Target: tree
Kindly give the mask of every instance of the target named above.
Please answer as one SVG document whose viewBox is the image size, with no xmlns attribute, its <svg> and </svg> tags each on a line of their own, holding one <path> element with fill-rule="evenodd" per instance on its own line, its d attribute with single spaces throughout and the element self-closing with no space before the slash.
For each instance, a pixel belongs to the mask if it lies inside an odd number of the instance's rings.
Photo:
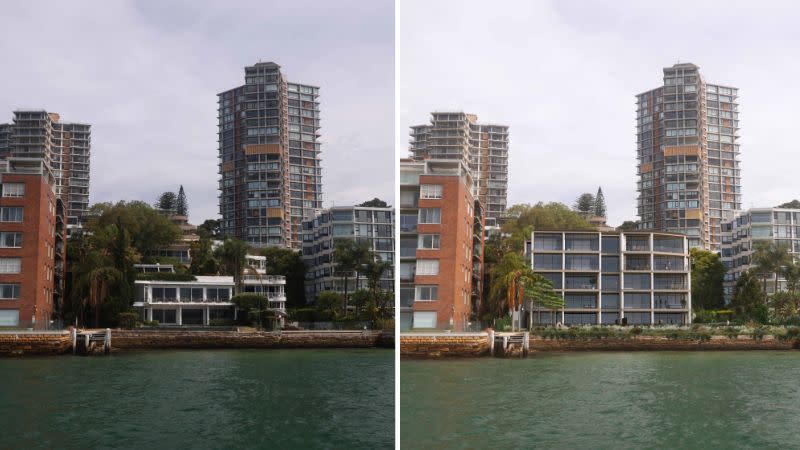
<svg viewBox="0 0 800 450">
<path fill-rule="evenodd" d="M 150 262 L 153 254 L 156 250 L 172 244 L 178 240 L 182 234 L 180 228 L 147 204 L 139 201 L 126 202 L 122 201 L 115 204 L 109 203 L 101 203 L 93 205 L 88 211 L 87 231 L 94 232 L 113 223 L 127 232 L 131 240 L 131 244 L 142 257 L 144 262 Z"/>
<path fill-rule="evenodd" d="M 377 207 L 384 208 L 388 207 L 388 204 L 384 201 L 376 197 L 371 200 L 362 203 L 356 206 L 365 207 Z"/>
<path fill-rule="evenodd" d="M 790 294 L 794 296 L 797 292 L 798 287 L 800 287 L 800 264 L 794 261 L 790 261 L 783 269 L 783 276 L 786 281 L 787 285 L 787 290 Z"/>
<path fill-rule="evenodd" d="M 576 199 L 573 206 L 573 210 L 580 213 L 584 215 L 591 215 L 593 211 L 595 204 L 595 200 L 594 196 L 590 193 L 583 193 Z"/>
<path fill-rule="evenodd" d="M 766 295 L 762 290 L 761 285 L 758 279 L 752 271 L 748 270 L 741 274 L 736 283 L 734 293 L 731 304 L 737 318 L 746 321 L 757 321 L 763 323 L 768 320 L 768 313 L 766 303 Z"/>
<path fill-rule="evenodd" d="M 174 211 L 176 208 L 176 204 L 177 198 L 174 192 L 167 191 L 162 193 L 158 198 L 154 206 L 158 209 L 163 210 L 170 211 Z"/>
<path fill-rule="evenodd" d="M 188 216 L 188 204 L 184 189 L 181 184 L 179 190 L 177 197 L 175 201 L 175 208 L 178 215 L 184 216 Z"/>
<path fill-rule="evenodd" d="M 694 248 L 690 250 L 691 268 L 691 284 L 692 305 L 694 309 L 714 309 L 724 307 L 723 286 L 724 276 L 727 271 L 718 254 L 700 249 Z"/>
<path fill-rule="evenodd" d="M 606 206 L 603 193 L 601 187 L 599 187 L 594 201 L 593 213 L 595 216 L 606 217 Z"/>
<path fill-rule="evenodd" d="M 201 224 L 197 227 L 196 233 L 202 238 L 213 239 L 222 239 L 222 234 L 219 219 L 207 219 Z"/>
<path fill-rule="evenodd" d="M 317 300 L 317 307 L 320 311 L 330 313 L 335 318 L 341 317 L 342 313 L 341 307 L 343 303 L 343 296 L 337 292 L 331 291 L 324 291 L 319 293 Z"/>
<path fill-rule="evenodd" d="M 226 275 L 234 277 L 235 291 L 240 293 L 241 285 L 241 281 L 242 273 L 244 269 L 246 261 L 246 257 L 248 249 L 246 244 L 241 240 L 233 238 L 227 238 L 220 247 L 218 247 L 215 253 L 216 258 L 220 261 L 222 271 Z"/>
<path fill-rule="evenodd" d="M 640 221 L 624 221 L 621 225 L 616 228 L 617 231 L 633 231 L 638 229 Z"/>
<path fill-rule="evenodd" d="M 381 260 L 379 257 L 368 262 L 363 269 L 368 283 L 368 291 L 370 295 L 370 300 L 374 302 L 375 311 L 372 320 L 379 318 L 384 318 L 389 316 L 388 303 L 389 297 L 383 294 L 385 294 L 381 288 L 380 283 L 382 278 L 393 270 L 394 266 L 391 262 Z"/>
<path fill-rule="evenodd" d="M 266 273 L 272 275 L 281 275 L 286 277 L 286 285 L 287 307 L 302 307 L 306 304 L 305 291 L 305 278 L 306 268 L 300 253 L 291 249 L 278 247 L 269 247 L 260 250 L 260 254 L 266 257 Z"/>
<path fill-rule="evenodd" d="M 800 201 L 796 199 L 793 200 L 789 202 L 785 203 L 784 203 L 778 206 L 778 208 L 800 209 Z"/>
<path fill-rule="evenodd" d="M 586 230 L 595 230 L 584 217 L 576 212 L 571 210 L 565 205 L 557 202 L 545 203 L 540 202 L 532 206 L 527 204 L 518 204 L 511 207 L 506 211 L 507 219 L 501 230 L 504 236 L 503 241 L 504 251 L 512 251 L 522 254 L 525 242 L 530 239 L 533 230 L 565 230 L 569 231 Z"/>
<path fill-rule="evenodd" d="M 766 283 L 768 274 L 774 275 L 775 279 L 775 287 L 774 292 L 779 292 L 779 279 L 784 270 L 783 268 L 793 262 L 786 245 L 776 243 L 772 241 L 757 241 L 754 246 L 754 251 L 752 255 L 752 263 L 756 272 L 761 274 L 763 279 L 763 289 L 766 294 Z"/>
<path fill-rule="evenodd" d="M 539 275 L 534 273 L 517 253 L 507 253 L 501 263 L 492 268 L 492 282 L 487 303 L 488 308 L 484 320 L 491 320 L 501 317 L 510 311 L 518 311 L 524 301 L 528 300 L 544 308 L 553 309 L 563 307 L 563 300 L 553 291 L 551 283 Z"/>
<path fill-rule="evenodd" d="M 360 241 L 349 239 L 337 239 L 334 243 L 334 247 L 333 258 L 335 273 L 343 279 L 344 284 L 343 308 L 346 314 L 347 309 L 348 295 L 348 284 L 349 278 L 355 274 L 356 282 L 356 291 L 358 288 L 358 282 L 359 274 L 365 264 L 369 261 L 374 258 L 366 244 Z"/>
<path fill-rule="evenodd" d="M 202 238 L 199 240 L 192 243 L 190 249 L 192 257 L 191 264 L 189 268 L 189 272 L 194 275 L 217 275 L 220 269 L 219 263 L 212 249 L 210 239 L 206 238 Z"/>
</svg>

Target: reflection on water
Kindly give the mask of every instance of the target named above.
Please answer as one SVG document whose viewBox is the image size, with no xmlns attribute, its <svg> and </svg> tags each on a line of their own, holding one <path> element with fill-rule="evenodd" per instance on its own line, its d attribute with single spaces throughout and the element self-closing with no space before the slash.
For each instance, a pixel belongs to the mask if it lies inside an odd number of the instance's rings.
<svg viewBox="0 0 800 450">
<path fill-rule="evenodd" d="M 403 448 L 717 448 L 795 448 L 800 444 L 796 434 L 800 421 L 800 385 L 796 376 L 800 371 L 800 352 L 637 352 L 633 353 L 583 353 L 539 355 L 526 359 L 484 359 L 449 361 L 402 361 L 401 366 L 401 444 Z"/>
<path fill-rule="evenodd" d="M 394 448 L 394 367 L 392 350 L 274 350 L 161 351 L 118 354 L 107 357 L 70 357 L 0 359 L 0 423 L 4 424 L 0 438 L 0 448 L 292 448 Z"/>
</svg>

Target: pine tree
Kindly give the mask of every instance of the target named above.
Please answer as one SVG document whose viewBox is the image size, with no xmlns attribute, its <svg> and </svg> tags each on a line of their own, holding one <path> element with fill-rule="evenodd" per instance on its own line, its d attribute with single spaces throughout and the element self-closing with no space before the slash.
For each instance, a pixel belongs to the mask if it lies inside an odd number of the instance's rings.
<svg viewBox="0 0 800 450">
<path fill-rule="evenodd" d="M 590 193 L 582 193 L 576 200 L 573 206 L 573 210 L 582 214 L 587 215 L 591 214 L 593 212 L 595 201 L 594 196 Z"/>
<path fill-rule="evenodd" d="M 175 208 L 178 215 L 184 216 L 188 216 L 188 205 L 186 197 L 182 184 L 179 189 L 179 190 L 175 204 Z"/>
<path fill-rule="evenodd" d="M 606 217 L 606 205 L 604 199 L 604 195 L 601 187 L 599 187 L 596 195 L 594 205 L 593 212 L 595 216 Z"/>
<path fill-rule="evenodd" d="M 156 201 L 155 206 L 158 209 L 170 211 L 176 209 L 176 196 L 174 192 L 167 191 L 161 194 Z"/>
</svg>

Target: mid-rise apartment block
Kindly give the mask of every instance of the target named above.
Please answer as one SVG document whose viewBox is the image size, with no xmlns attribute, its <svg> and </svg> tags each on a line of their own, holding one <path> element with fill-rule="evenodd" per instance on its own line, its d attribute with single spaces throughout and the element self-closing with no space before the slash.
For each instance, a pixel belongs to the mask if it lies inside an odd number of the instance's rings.
<svg viewBox="0 0 800 450">
<path fill-rule="evenodd" d="M 65 245 L 65 213 L 63 204 L 55 191 L 55 180 L 51 170 L 42 159 L 9 157 L 0 162 L 0 326 L 29 327 L 40 329 L 50 328 L 51 322 L 58 319 L 64 293 Z"/>
<path fill-rule="evenodd" d="M 707 83 L 700 73 L 698 65 L 682 63 L 663 69 L 663 86 L 637 95 L 638 216 L 641 222 L 640 229 L 682 233 L 688 235 L 690 246 L 720 251 L 721 223 L 732 218 L 741 207 L 741 184 L 738 137 L 739 121 L 738 88 Z"/>
<path fill-rule="evenodd" d="M 55 179 L 56 194 L 62 201 L 66 209 L 68 230 L 80 227 L 89 205 L 91 132 L 90 125 L 82 123 L 61 122 L 59 114 L 40 110 L 18 110 L 13 113 L 13 122 L 8 124 L 0 124 L 0 160 L 10 157 L 25 158 L 37 158 L 43 161 L 46 167 L 51 170 Z"/>
<path fill-rule="evenodd" d="M 546 310 L 530 303 L 526 306 L 527 313 L 521 323 L 530 325 L 563 323 L 567 325 L 622 324 L 634 325 L 691 324 L 691 290 L 688 238 L 684 235 L 646 232 L 601 232 L 535 231 L 526 246 L 534 272 L 548 279 L 557 293 L 564 298 L 565 306 L 561 311 Z"/>
<path fill-rule="evenodd" d="M 786 248 L 795 259 L 800 259 L 800 209 L 776 208 L 752 208 L 746 211 L 742 212 L 732 219 L 722 224 L 722 238 L 721 259 L 727 270 L 724 280 L 724 295 L 726 302 L 730 302 L 733 297 L 736 282 L 741 274 L 752 267 L 752 256 L 758 242 L 775 243 Z M 775 290 L 775 275 L 769 274 L 766 285 L 767 292 L 771 295 Z M 778 291 L 786 291 L 786 280 L 781 276 L 778 280 Z"/>
<path fill-rule="evenodd" d="M 394 208 L 350 206 L 341 206 L 319 211 L 314 218 L 307 219 L 304 223 L 303 258 L 306 265 L 306 300 L 312 302 L 322 291 L 344 292 L 344 283 L 342 277 L 335 270 L 334 250 L 336 241 L 340 239 L 356 240 L 365 244 L 377 258 L 393 264 L 395 252 L 394 225 Z M 380 283 L 381 289 L 394 292 L 394 269 L 385 271 Z M 349 293 L 359 289 L 368 289 L 366 277 L 361 276 L 357 286 L 355 274 L 351 274 L 348 287 Z"/>
<path fill-rule="evenodd" d="M 238 238 L 255 247 L 279 246 L 300 249 L 302 241 L 302 221 L 304 217 L 313 217 L 315 210 L 322 207 L 322 189 L 320 157 L 320 134 L 319 87 L 289 82 L 276 63 L 268 62 L 245 67 L 245 84 L 218 94 L 218 125 L 221 229 L 225 236 Z"/>
<path fill-rule="evenodd" d="M 496 226 L 507 207 L 509 130 L 505 125 L 479 123 L 476 115 L 459 112 L 433 112 L 431 116 L 430 124 L 411 126 L 410 152 L 414 160 L 435 159 L 451 159 L 463 161 L 472 173 L 472 193 L 486 209 L 486 226 Z"/>
<path fill-rule="evenodd" d="M 477 315 L 482 299 L 483 262 L 485 215 L 481 203 L 472 193 L 472 172 L 461 158 L 445 159 L 401 160 L 400 175 L 400 307 L 401 329 L 448 329 L 456 331 L 469 330 L 471 324 L 477 324 Z"/>
</svg>

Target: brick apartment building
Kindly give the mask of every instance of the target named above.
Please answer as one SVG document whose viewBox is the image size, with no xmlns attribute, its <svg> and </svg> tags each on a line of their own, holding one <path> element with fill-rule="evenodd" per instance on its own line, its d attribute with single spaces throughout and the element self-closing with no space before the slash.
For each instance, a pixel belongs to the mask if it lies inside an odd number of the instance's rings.
<svg viewBox="0 0 800 450">
<path fill-rule="evenodd" d="M 0 326 L 48 328 L 52 320 L 57 317 L 63 297 L 65 260 L 64 239 L 66 215 L 61 199 L 56 196 L 54 177 L 43 160 L 36 158 L 12 158 L 0 162 L 0 257 Z"/>
<path fill-rule="evenodd" d="M 484 210 L 471 192 L 472 182 L 470 169 L 460 160 L 429 160 L 415 161 L 404 158 L 401 162 L 400 237 L 401 329 L 451 329 L 457 331 L 467 330 L 481 302 Z"/>
</svg>

